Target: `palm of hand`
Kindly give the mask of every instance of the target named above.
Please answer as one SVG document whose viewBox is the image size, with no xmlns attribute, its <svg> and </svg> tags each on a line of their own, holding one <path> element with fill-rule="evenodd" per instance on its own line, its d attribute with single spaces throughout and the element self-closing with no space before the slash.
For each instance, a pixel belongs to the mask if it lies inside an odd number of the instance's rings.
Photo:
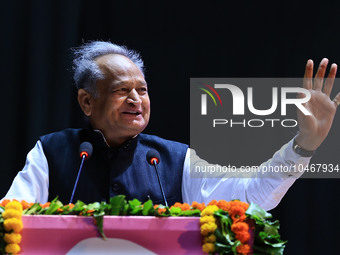
<svg viewBox="0 0 340 255">
<path fill-rule="evenodd" d="M 320 91 L 311 90 L 311 99 L 303 106 L 313 115 L 305 115 L 300 111 L 298 111 L 298 120 L 300 128 L 300 132 L 303 132 L 318 139 L 319 141 L 317 146 L 321 144 L 324 139 L 328 134 L 332 124 L 335 114 L 336 110 L 336 106 L 333 101 L 331 101 L 329 97 Z"/>
<path fill-rule="evenodd" d="M 333 122 L 337 107 L 336 103 L 330 99 L 330 94 L 332 89 L 337 67 L 334 63 L 332 66 L 327 79 L 324 85 L 322 80 L 325 73 L 328 61 L 327 59 L 323 59 L 320 64 L 319 68 L 315 77 L 320 79 L 314 79 L 314 84 L 312 84 L 313 66 L 313 62 L 309 60 L 306 67 L 305 77 L 307 81 L 304 84 L 304 88 L 309 90 L 311 94 L 311 98 L 304 106 L 312 115 L 305 115 L 298 109 L 298 121 L 300 129 L 299 135 L 296 139 L 298 144 L 305 149 L 310 151 L 315 150 L 321 144 L 328 134 Z M 339 93 L 334 100 L 340 100 L 340 93 Z"/>
</svg>

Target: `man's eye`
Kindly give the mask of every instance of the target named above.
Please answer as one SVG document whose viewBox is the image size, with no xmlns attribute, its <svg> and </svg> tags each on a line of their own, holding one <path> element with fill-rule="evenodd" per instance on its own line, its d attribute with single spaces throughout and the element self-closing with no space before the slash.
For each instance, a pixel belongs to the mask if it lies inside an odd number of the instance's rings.
<svg viewBox="0 0 340 255">
<path fill-rule="evenodd" d="M 125 92 L 129 90 L 126 88 L 118 88 L 111 91 L 114 93 L 117 92 Z"/>
<path fill-rule="evenodd" d="M 147 88 L 143 87 L 144 88 L 140 88 L 139 91 L 144 92 L 148 91 L 147 90 Z"/>
</svg>

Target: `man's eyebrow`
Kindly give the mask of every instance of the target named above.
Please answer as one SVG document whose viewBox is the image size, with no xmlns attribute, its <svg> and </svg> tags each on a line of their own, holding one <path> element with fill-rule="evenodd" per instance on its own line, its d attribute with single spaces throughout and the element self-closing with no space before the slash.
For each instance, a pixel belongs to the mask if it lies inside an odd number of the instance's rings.
<svg viewBox="0 0 340 255">
<path fill-rule="evenodd" d="M 117 82 L 113 82 L 113 85 L 116 86 L 128 84 L 130 84 L 130 81 L 119 81 Z M 147 82 L 142 80 L 138 80 L 137 82 L 141 85 L 143 85 L 147 86 Z"/>
</svg>

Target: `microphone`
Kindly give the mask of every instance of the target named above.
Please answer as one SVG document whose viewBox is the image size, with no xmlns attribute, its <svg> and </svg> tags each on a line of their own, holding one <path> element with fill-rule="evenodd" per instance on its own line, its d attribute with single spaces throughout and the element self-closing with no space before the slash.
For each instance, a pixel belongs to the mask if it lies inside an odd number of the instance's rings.
<svg viewBox="0 0 340 255">
<path fill-rule="evenodd" d="M 93 147 L 91 143 L 88 142 L 84 142 L 80 144 L 79 151 L 80 156 L 82 159 L 84 155 L 86 160 L 87 159 L 92 155 Z"/>
<path fill-rule="evenodd" d="M 146 157 L 146 158 L 149 164 L 153 165 L 155 168 L 156 173 L 159 184 L 163 198 L 164 202 L 166 207 L 168 207 L 168 204 L 165 195 L 163 187 L 161 182 L 160 179 L 158 171 L 157 166 L 160 161 L 160 156 L 159 152 L 153 149 L 151 149 L 147 152 Z"/>
<path fill-rule="evenodd" d="M 73 200 L 74 194 L 78 184 L 79 179 L 85 159 L 89 159 L 92 154 L 93 148 L 92 144 L 88 142 L 84 142 L 80 144 L 79 149 L 79 154 L 82 160 L 79 168 L 77 177 L 75 183 L 70 200 L 69 204 L 71 204 Z"/>
</svg>

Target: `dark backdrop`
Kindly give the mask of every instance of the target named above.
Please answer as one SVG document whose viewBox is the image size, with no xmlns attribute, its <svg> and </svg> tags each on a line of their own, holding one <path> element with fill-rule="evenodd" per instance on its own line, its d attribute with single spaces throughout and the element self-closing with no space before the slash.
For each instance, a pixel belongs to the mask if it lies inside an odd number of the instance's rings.
<svg viewBox="0 0 340 255">
<path fill-rule="evenodd" d="M 146 132 L 189 144 L 189 77 L 302 77 L 306 60 L 311 58 L 318 62 L 324 57 L 328 57 L 330 61 L 340 63 L 339 3 L 335 1 L 318 2 L 308 1 L 274 1 L 270 2 L 250 1 L 239 3 L 216 1 L 194 1 L 190 3 L 169 1 L 164 2 L 134 1 L 10 1 L 2 2 L 0 7 L 1 95 L 1 145 L 2 177 L 0 181 L 1 196 L 5 194 L 14 176 L 24 165 L 26 153 L 32 148 L 40 135 L 70 127 L 81 127 L 84 122 L 76 100 L 76 94 L 70 70 L 71 56 L 69 48 L 77 46 L 83 41 L 100 39 L 126 45 L 141 52 L 147 69 L 146 74 L 152 102 L 152 118 Z M 280 220 L 282 237 L 289 240 L 285 254 L 337 254 L 340 222 L 337 216 L 340 207 L 337 200 L 340 192 L 340 179 L 320 179 L 312 180 L 300 179 L 293 186 L 277 208 L 272 211 L 275 218 Z M 339 112 L 330 136 L 318 152 L 317 159 L 339 161 Z M 256 157 L 263 160 L 283 143 L 269 132 L 264 139 L 269 146 L 256 150 Z M 240 133 L 239 138 L 242 143 L 246 136 Z"/>
</svg>

